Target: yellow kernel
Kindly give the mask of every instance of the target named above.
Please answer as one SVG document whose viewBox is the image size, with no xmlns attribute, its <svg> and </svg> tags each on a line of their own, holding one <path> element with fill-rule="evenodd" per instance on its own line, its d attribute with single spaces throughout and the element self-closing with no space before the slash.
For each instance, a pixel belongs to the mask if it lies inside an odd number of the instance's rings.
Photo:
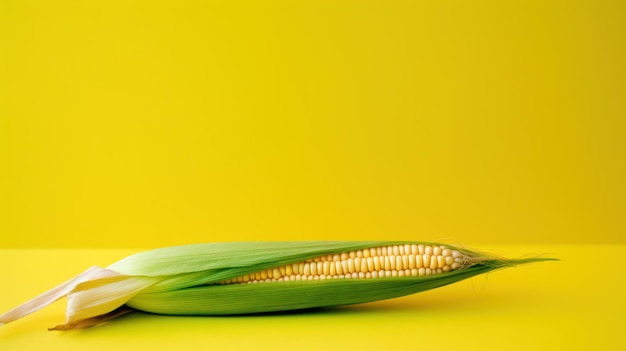
<svg viewBox="0 0 626 351">
<path fill-rule="evenodd" d="M 388 255 L 387 248 L 388 247 L 384 246 L 382 248 L 381 246 L 382 253 L 381 255 L 383 256 L 387 256 Z"/>
<path fill-rule="evenodd" d="M 363 257 L 363 250 L 360 249 L 356 251 L 356 257 L 361 258 Z"/>
<path fill-rule="evenodd" d="M 444 256 L 437 256 L 437 268 L 442 268 L 446 264 Z"/>
<path fill-rule="evenodd" d="M 343 261 L 336 261 L 335 264 L 336 270 L 336 274 L 339 275 L 343 274 Z"/>
<path fill-rule="evenodd" d="M 425 268 L 421 267 L 423 268 L 419 268 L 418 272 L 419 276 L 423 276 L 427 273 L 426 272 Z"/>
<path fill-rule="evenodd" d="M 354 263 L 356 273 L 361 271 L 361 259 L 360 257 L 356 257 L 355 259 L 354 257 Z"/>
<path fill-rule="evenodd" d="M 376 247 L 376 255 L 374 256 L 382 256 L 382 247 Z"/>
<path fill-rule="evenodd" d="M 335 254 L 334 253 L 333 258 L 332 260 L 336 262 L 336 261 L 340 261 L 341 259 L 341 255 L 337 254 Z"/>
<path fill-rule="evenodd" d="M 371 272 L 375 270 L 374 261 L 375 260 L 371 257 L 368 257 L 366 260 L 368 271 Z"/>
<path fill-rule="evenodd" d="M 409 260 L 407 255 L 403 255 L 402 257 L 401 255 L 402 263 L 402 267 L 405 269 L 409 268 Z"/>
<path fill-rule="evenodd" d="M 328 261 L 324 262 L 323 263 L 322 270 L 321 270 L 324 275 L 329 275 L 330 273 L 330 262 Z"/>
<path fill-rule="evenodd" d="M 446 248 L 442 250 L 442 255 L 445 256 L 451 256 L 452 254 L 451 250 Z"/>
<path fill-rule="evenodd" d="M 344 252 L 345 253 L 341 253 L 341 260 L 343 261 L 348 259 L 349 258 L 349 254 Z"/>
<path fill-rule="evenodd" d="M 402 257 L 400 256 L 396 256 L 395 261 L 395 269 L 399 271 L 403 269 L 403 264 Z"/>
<path fill-rule="evenodd" d="M 389 256 L 384 256 L 384 268 L 386 271 L 391 270 L 391 265 Z"/>
<path fill-rule="evenodd" d="M 425 249 L 424 245 L 420 244 L 419 246 L 418 244 L 418 252 L 420 255 L 424 255 L 425 253 Z"/>
<path fill-rule="evenodd" d="M 282 275 L 292 275 L 293 273 L 293 267 L 292 265 L 288 265 L 284 267 L 284 270 L 285 271 L 281 270 Z M 283 268 L 282 266 L 281 268 Z"/>
<path fill-rule="evenodd" d="M 405 271 L 403 270 L 399 270 L 401 271 L 397 271 L 399 272 L 397 273 L 399 277 L 404 277 L 405 275 Z"/>
<path fill-rule="evenodd" d="M 421 255 L 416 255 L 415 258 L 415 266 L 416 268 L 420 268 L 423 267 L 423 256 Z"/>
<path fill-rule="evenodd" d="M 314 263 L 310 265 L 310 271 L 311 275 L 317 275 L 318 273 L 318 269 L 317 271 L 318 266 L 317 263 Z"/>
<path fill-rule="evenodd" d="M 446 265 L 441 269 L 445 272 L 449 272 L 451 270 L 451 266 L 447 265 Z"/>
<path fill-rule="evenodd" d="M 437 261 L 437 256 L 431 256 L 430 264 L 430 268 L 432 269 L 436 269 L 438 264 Z"/>
<path fill-rule="evenodd" d="M 328 275 L 335 276 L 337 274 L 336 269 L 336 265 L 334 261 L 333 262 L 329 262 L 329 271 Z"/>
<path fill-rule="evenodd" d="M 309 264 L 305 264 L 304 267 L 302 274 L 305 276 L 309 276 L 311 274 L 310 269 L 311 266 Z"/>
<path fill-rule="evenodd" d="M 460 268 L 461 266 L 461 264 L 457 262 L 455 262 L 450 265 L 450 266 L 452 270 L 455 270 Z"/>
<path fill-rule="evenodd" d="M 433 250 L 432 246 L 428 245 L 429 246 L 425 246 L 425 254 L 431 255 L 433 254 Z"/>
<path fill-rule="evenodd" d="M 363 272 L 358 272 L 358 278 L 360 279 L 364 279 L 365 277 L 365 273 Z"/>
<path fill-rule="evenodd" d="M 365 259 L 365 258 L 361 260 L 360 269 L 361 272 L 369 272 L 368 268 L 368 264 L 367 259 Z"/>
<path fill-rule="evenodd" d="M 417 268 L 414 268 L 410 270 L 411 272 L 411 276 L 415 276 L 414 277 L 419 275 L 418 270 Z"/>
<path fill-rule="evenodd" d="M 348 261 L 349 259 L 345 260 L 342 260 L 342 266 L 344 275 L 345 274 L 352 273 L 349 270 L 349 265 Z"/>
<path fill-rule="evenodd" d="M 378 278 L 379 276 L 379 272 L 377 271 L 372 271 L 371 273 L 371 277 L 374 278 Z"/>
<path fill-rule="evenodd" d="M 411 251 L 410 251 L 412 255 L 414 255 L 418 254 L 418 246 L 415 244 L 411 244 Z"/>
<path fill-rule="evenodd" d="M 349 258 L 350 258 L 354 259 L 356 256 L 356 255 L 355 251 L 351 251 L 350 253 L 349 251 Z"/>
<path fill-rule="evenodd" d="M 431 256 L 427 254 L 422 255 L 423 267 L 429 267 L 431 260 Z"/>
<path fill-rule="evenodd" d="M 454 258 L 451 256 L 445 256 L 445 259 L 446 265 L 450 265 L 455 262 Z"/>
<path fill-rule="evenodd" d="M 381 267 L 380 256 L 375 256 L 374 258 L 373 256 L 374 270 L 379 271 L 381 270 Z"/>
<path fill-rule="evenodd" d="M 415 255 L 412 254 L 408 256 L 408 268 L 412 269 L 415 268 L 416 268 Z"/>
<path fill-rule="evenodd" d="M 348 267 L 348 271 L 349 273 L 353 273 L 355 272 L 355 268 L 354 261 L 352 258 L 349 258 L 347 261 Z"/>
<path fill-rule="evenodd" d="M 371 253 L 370 249 L 364 249 L 363 252 L 363 258 L 366 258 L 371 257 Z"/>
<path fill-rule="evenodd" d="M 434 247 L 433 248 L 433 255 L 441 255 L 442 249 L 440 247 L 436 246 Z"/>
</svg>

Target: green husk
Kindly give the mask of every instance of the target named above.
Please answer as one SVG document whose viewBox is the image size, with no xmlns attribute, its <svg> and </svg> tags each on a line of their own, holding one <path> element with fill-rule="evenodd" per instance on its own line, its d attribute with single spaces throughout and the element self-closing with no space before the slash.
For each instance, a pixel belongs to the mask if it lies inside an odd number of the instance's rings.
<svg viewBox="0 0 626 351">
<path fill-rule="evenodd" d="M 195 244 L 162 248 L 139 253 L 128 257 L 110 265 L 109 269 L 129 275 L 164 276 L 203 271 L 212 272 L 226 269 L 255 271 L 322 255 L 332 253 L 350 251 L 370 247 L 403 244 L 408 242 L 391 241 L 294 241 L 292 242 L 228 242 Z"/>
<path fill-rule="evenodd" d="M 277 283 L 240 284 L 199 286 L 175 290 L 139 294 L 127 302 L 127 306 L 140 310 L 159 314 L 180 315 L 233 315 L 285 311 L 365 303 L 404 296 L 444 286 L 501 268 L 527 263 L 552 260 L 548 258 L 530 258 L 514 260 L 493 258 L 483 259 L 467 268 L 429 276 L 411 277 L 399 277 L 368 279 L 343 279 L 304 281 L 288 281 Z"/>
<path fill-rule="evenodd" d="M 297 241 L 293 242 L 251 242 L 198 244 L 170 247 L 143 252 L 123 259 L 105 268 L 93 267 L 71 280 L 0 316 L 0 323 L 8 323 L 35 311 L 65 296 L 68 300 L 66 323 L 52 329 L 61 330 L 93 326 L 128 312 L 130 308 L 154 313 L 184 315 L 226 315 L 284 311 L 361 303 L 399 297 L 451 284 L 483 273 L 518 264 L 548 260 L 544 258 L 506 259 L 445 244 L 449 248 L 467 254 L 470 262 L 463 269 L 427 276 L 366 279 L 338 279 L 303 281 L 284 281 L 272 283 L 218 285 L 214 283 L 267 269 L 302 261 L 319 256 L 373 247 L 409 244 L 442 245 L 437 243 L 393 241 Z"/>
</svg>

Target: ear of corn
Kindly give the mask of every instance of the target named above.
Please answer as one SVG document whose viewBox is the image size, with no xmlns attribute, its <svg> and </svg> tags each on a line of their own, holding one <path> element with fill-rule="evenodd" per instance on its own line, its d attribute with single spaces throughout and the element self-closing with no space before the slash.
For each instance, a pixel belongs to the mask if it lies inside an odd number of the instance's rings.
<svg viewBox="0 0 626 351">
<path fill-rule="evenodd" d="M 439 287 L 497 269 L 523 263 L 545 260 L 540 257 L 514 260 L 500 258 L 461 248 L 435 243 L 385 241 L 351 242 L 304 242 L 254 242 L 198 244 L 157 249 L 133 255 L 104 268 L 93 267 L 71 280 L 0 316 L 0 323 L 8 323 L 33 312 L 65 296 L 68 300 L 65 323 L 53 329 L 68 329 L 92 326 L 127 312 L 131 308 L 155 313 L 183 315 L 218 315 L 241 314 L 281 311 L 361 303 L 397 297 Z"/>
<path fill-rule="evenodd" d="M 447 285 L 491 270 L 496 267 L 481 265 L 448 274 L 439 274 L 421 277 L 398 277 L 367 279 L 345 279 L 293 281 L 277 283 L 237 284 L 197 287 L 186 289 L 140 294 L 128 301 L 127 305 L 137 309 L 161 314 L 184 315 L 228 315 L 283 311 L 364 303 L 403 296 Z"/>
</svg>

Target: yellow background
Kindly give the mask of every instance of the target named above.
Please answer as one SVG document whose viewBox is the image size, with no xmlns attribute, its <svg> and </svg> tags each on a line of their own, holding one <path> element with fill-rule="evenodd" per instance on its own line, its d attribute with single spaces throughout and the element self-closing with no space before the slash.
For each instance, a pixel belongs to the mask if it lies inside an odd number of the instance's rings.
<svg viewBox="0 0 626 351">
<path fill-rule="evenodd" d="M 251 1 L 21 1 L 1 0 L 0 11 L 0 248 L 155 247 L 182 243 L 227 240 L 328 239 L 408 239 L 445 241 L 455 243 L 626 243 L 626 103 L 625 3 L 621 1 L 374 1 L 359 0 Z"/>
<path fill-rule="evenodd" d="M 393 300 L 304 314 L 219 318 L 170 317 L 136 314 L 91 330 L 49 334 L 44 328 L 64 322 L 62 302 L 0 329 L 0 350 L 135 350 L 152 349 L 269 350 L 400 349 L 459 350 L 626 349 L 623 259 L 626 247 L 626 1 L 568 1 L 232 0 L 105 0 L 0 0 L 0 314 L 94 265 L 104 266 L 142 249 L 183 243 L 234 240 L 358 239 L 433 240 L 466 245 L 510 257 L 543 252 L 563 260 L 497 272 L 432 291 Z"/>
</svg>

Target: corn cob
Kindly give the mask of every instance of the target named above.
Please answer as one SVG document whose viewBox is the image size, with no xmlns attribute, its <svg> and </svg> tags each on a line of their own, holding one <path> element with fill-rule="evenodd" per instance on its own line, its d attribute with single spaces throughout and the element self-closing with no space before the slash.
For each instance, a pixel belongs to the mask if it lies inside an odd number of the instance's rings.
<svg viewBox="0 0 626 351">
<path fill-rule="evenodd" d="M 198 244 L 163 248 L 132 255 L 105 268 L 93 267 L 71 280 L 0 316 L 0 324 L 8 323 L 33 312 L 65 296 L 68 300 L 65 324 L 52 328 L 59 330 L 89 327 L 133 310 L 176 315 L 218 315 L 247 314 L 304 309 L 361 303 L 398 297 L 446 285 L 500 268 L 530 262 L 549 260 L 544 258 L 504 259 L 461 248 L 436 243 L 379 241 L 359 242 L 253 242 Z"/>
</svg>

